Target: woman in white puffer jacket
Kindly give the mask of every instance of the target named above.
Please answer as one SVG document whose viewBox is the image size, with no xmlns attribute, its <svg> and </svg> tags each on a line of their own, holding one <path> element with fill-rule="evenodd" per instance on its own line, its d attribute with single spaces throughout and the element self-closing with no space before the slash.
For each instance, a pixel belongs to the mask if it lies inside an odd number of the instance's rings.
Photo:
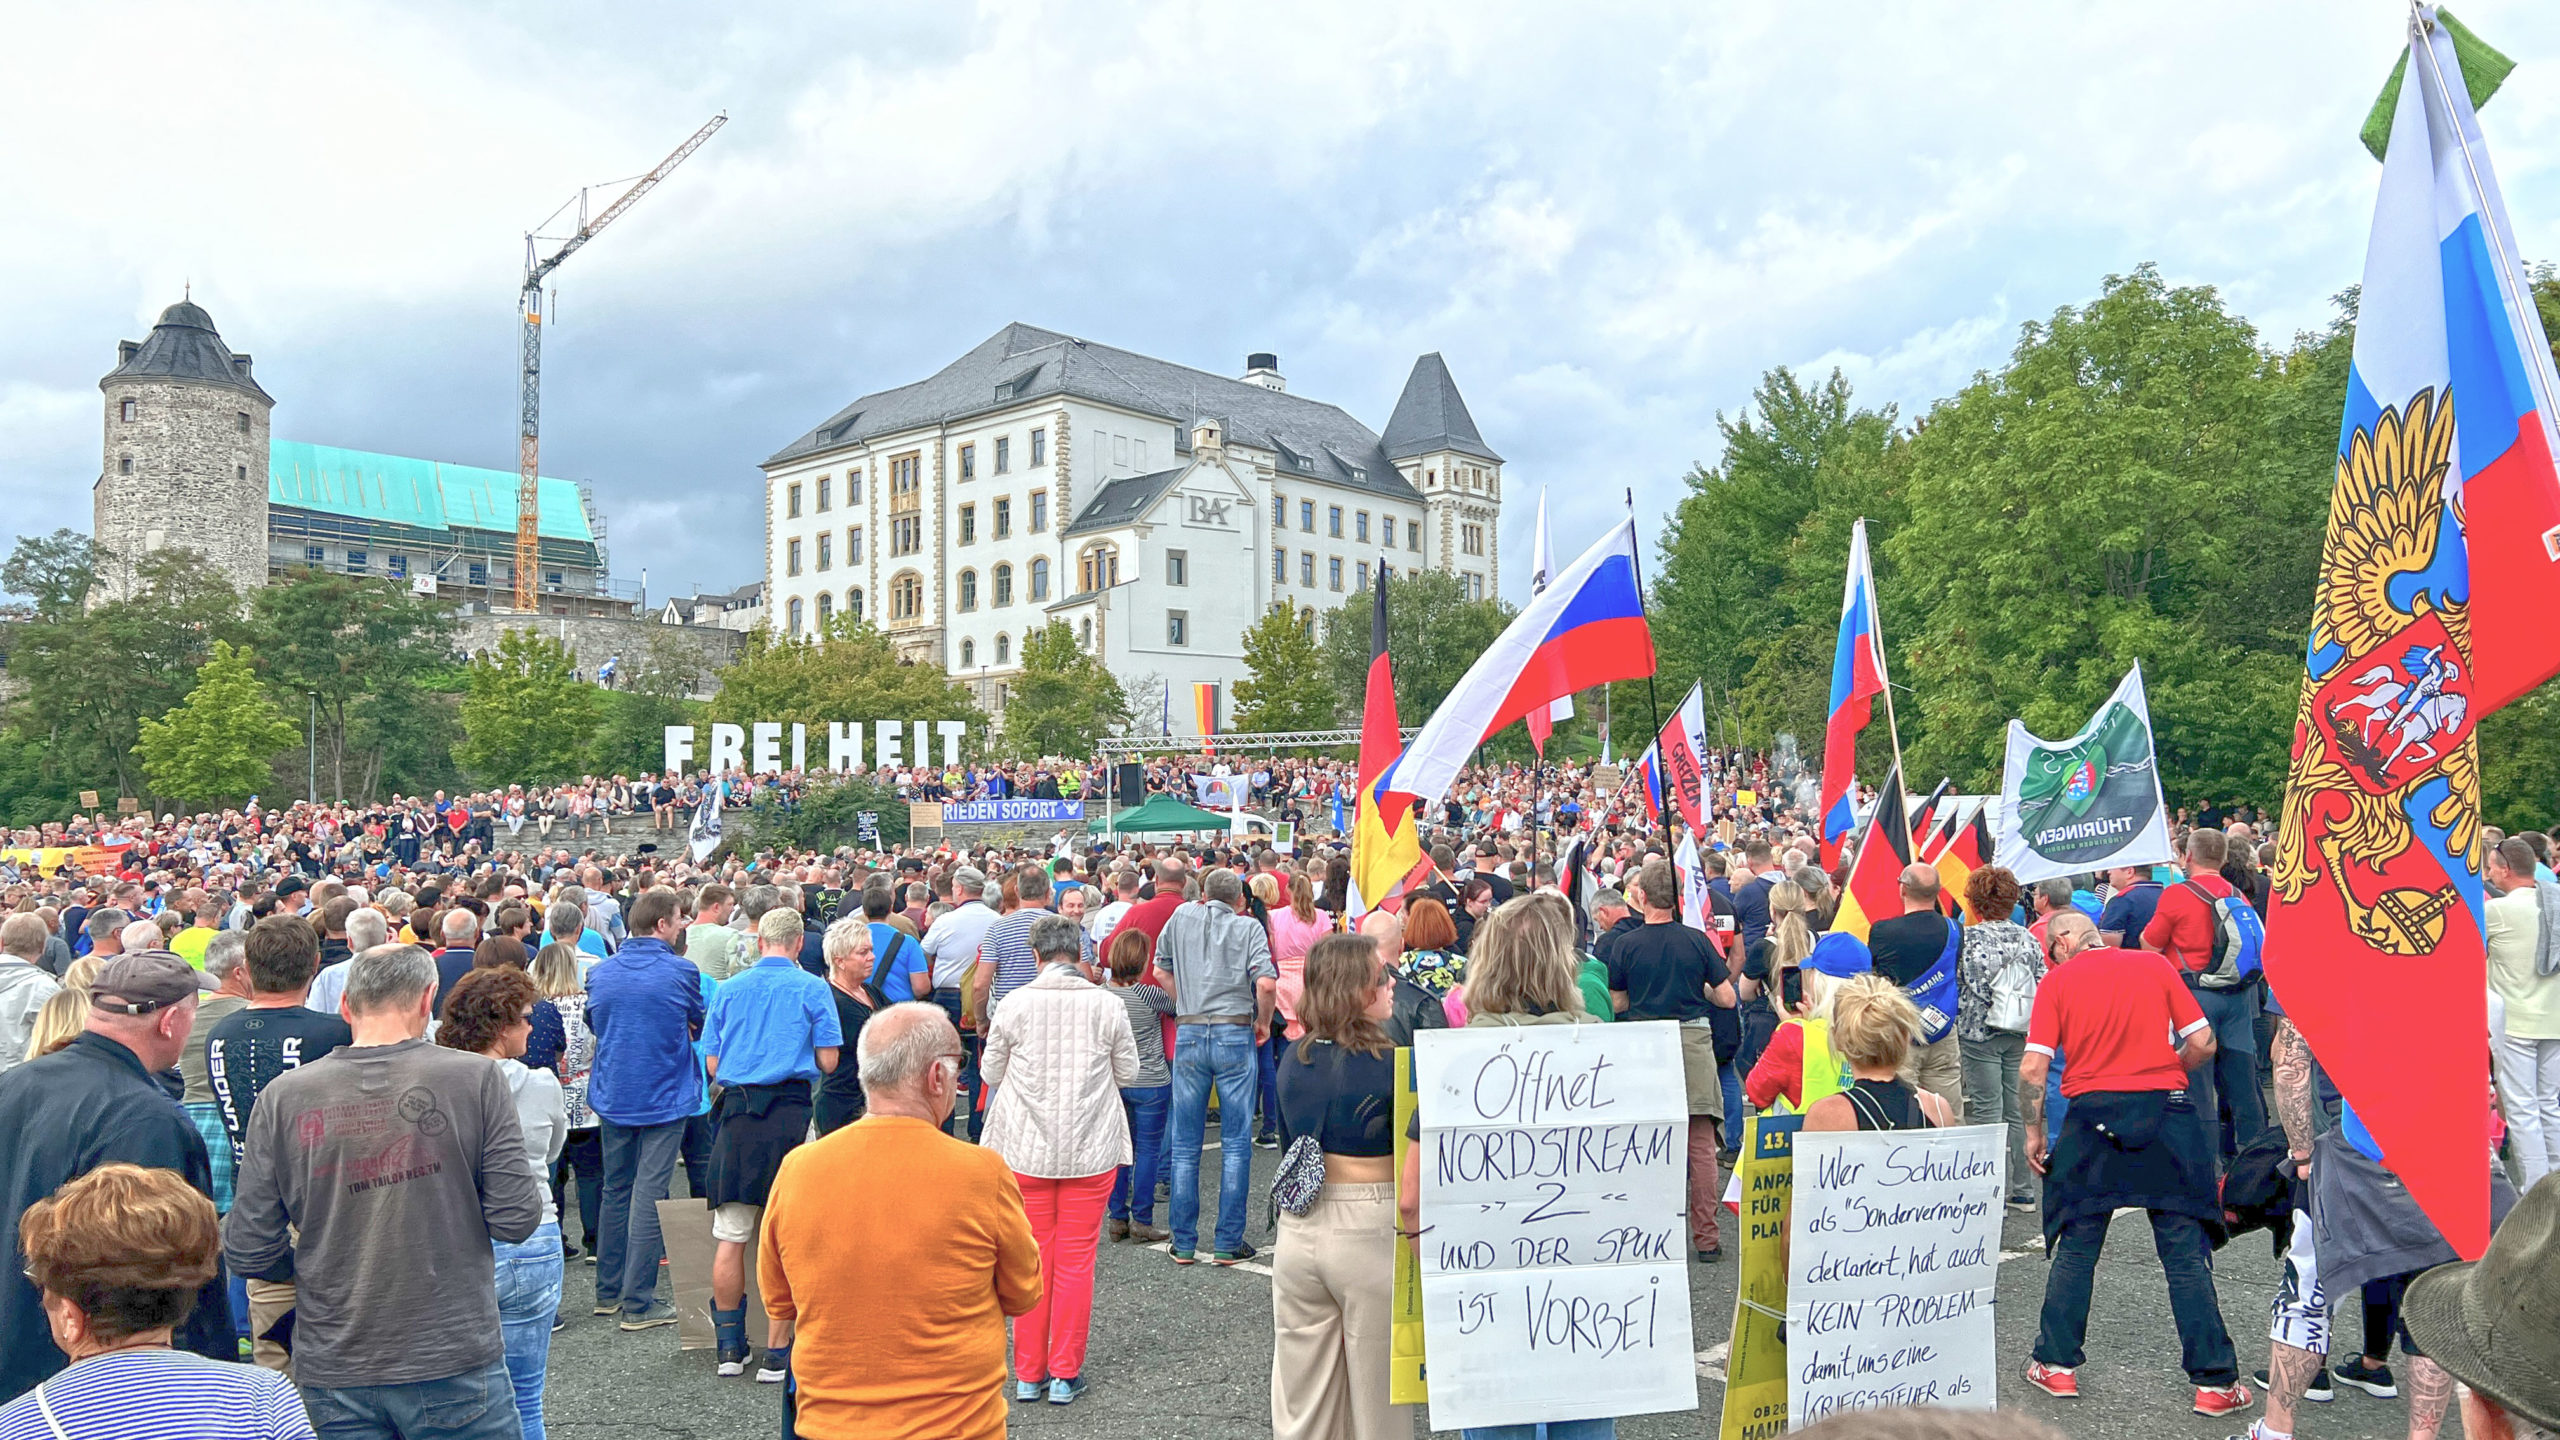
<svg viewBox="0 0 2560 1440">
<path fill-rule="evenodd" d="M 1052 915 L 1034 922 L 1027 938 L 1040 967 L 1035 979 L 1009 994 L 995 1009 L 980 1065 L 983 1082 L 992 1091 L 982 1143 L 1003 1157 L 1016 1176 L 1042 1262 L 1043 1296 L 1033 1310 L 1014 1321 L 1015 1398 L 1070 1404 L 1084 1388 L 1081 1376 L 1091 1312 L 1094 1268 L 1103 1215 L 1118 1168 L 1133 1159 L 1119 1088 L 1138 1077 L 1138 1054 L 1125 1003 L 1102 989 L 1081 963 L 1084 939 L 1076 921 Z"/>
</svg>

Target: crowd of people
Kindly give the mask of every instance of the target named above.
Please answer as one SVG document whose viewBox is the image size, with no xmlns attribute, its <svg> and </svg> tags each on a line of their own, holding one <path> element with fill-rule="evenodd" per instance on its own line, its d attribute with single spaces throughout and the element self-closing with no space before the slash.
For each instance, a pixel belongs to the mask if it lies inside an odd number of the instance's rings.
<svg viewBox="0 0 2560 1440">
<path fill-rule="evenodd" d="M 1417 1417 L 1389 1399 L 1392 1257 L 1418 1229 L 1416 1176 L 1396 1173 L 1392 1053 L 1426 1028 L 1674 1021 L 1690 1114 L 1688 1240 L 1696 1264 L 1724 1259 L 1724 1175 L 1748 1114 L 1798 1112 L 1813 1130 L 2007 1125 L 2012 1208 L 2040 1214 L 2051 1261 L 2028 1383 L 2076 1397 L 2098 1255 L 2113 1215 L 2139 1208 L 2151 1225 L 2198 1414 L 2236 1414 L 2255 1402 L 2214 1292 L 2212 1250 L 2262 1228 L 2284 1263 L 2256 1440 L 2289 1440 L 2301 1407 L 2345 1384 L 2394 1395 L 2390 1349 L 2404 1353 L 2411 1436 L 2435 1435 L 2461 1380 L 2469 1434 L 2559 1426 L 2548 1240 L 2560 1203 L 2535 1185 L 2560 1159 L 2560 899 L 2543 835 L 2487 836 L 2493 1027 L 2479 1061 L 2516 1173 L 2487 1156 L 2502 1224 L 2487 1261 L 2465 1268 L 2409 1201 L 2254 971 L 2239 910 L 2264 911 L 2270 848 L 2245 811 L 2180 816 L 2177 864 L 2021 883 L 1994 865 L 1948 896 L 1935 867 L 1904 871 L 1901 914 L 1834 931 L 1849 855 L 1826 867 L 1785 774 L 1757 754 L 1714 754 L 1695 878 L 1615 766 L 1476 767 L 1427 818 L 1432 878 L 1393 908 L 1352 915 L 1336 811 L 1352 783 L 1344 761 L 1203 754 L 1147 762 L 1150 791 L 1236 778 L 1301 837 L 915 846 L 694 857 L 682 843 L 608 855 L 614 824 L 682 833 L 707 783 L 747 804 L 742 777 L 652 780 L 54 827 L 17 836 L 0 893 L 0 1206 L 20 1261 L 0 1281 L 0 1436 L 541 1436 L 551 1336 L 592 1320 L 638 1336 L 677 1326 L 658 1206 L 682 1189 L 702 1210 L 716 1373 L 776 1386 L 793 1433 L 808 1437 L 1001 1435 L 1010 1405 L 1073 1405 L 1084 1394 L 1100 1247 L 1161 1244 L 1172 1266 L 1267 1264 L 1273 1276 L 1270 1419 L 1279 1438 L 1409 1436 Z M 1100 795 L 1103 767 L 1054 762 L 882 775 L 918 798 Z M 1253 1149 L 1282 1151 L 1268 1254 L 1253 1239 Z M 2330 1297 L 2362 1298 L 2363 1350 L 2331 1365 Z M 1606 1396 L 1589 1416 L 1545 1426 L 1546 1440 L 1613 1435 Z M 593 1317 L 563 1311 L 573 1264 L 593 1270 Z M 919 1193 L 937 1197 L 934 1227 L 847 1220 L 900 1214 Z M 806 776 L 752 782 L 792 804 Z"/>
</svg>

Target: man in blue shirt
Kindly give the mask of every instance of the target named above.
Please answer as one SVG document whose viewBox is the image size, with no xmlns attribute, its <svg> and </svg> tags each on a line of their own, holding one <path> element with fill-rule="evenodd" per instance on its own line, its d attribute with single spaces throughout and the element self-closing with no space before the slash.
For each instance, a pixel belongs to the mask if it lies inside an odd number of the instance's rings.
<svg viewBox="0 0 2560 1440">
<path fill-rule="evenodd" d="M 837 1068 L 843 1037 L 830 987 L 797 965 L 805 927 L 797 910 L 776 906 L 758 918 L 759 960 L 718 985 L 710 1005 L 702 1040 L 707 1071 L 722 1087 L 705 1197 L 713 1212 L 712 1309 L 720 1375 L 742 1374 L 748 1357 L 744 1314 L 745 1258 L 774 1178 L 785 1155 L 806 1136 L 813 1116 L 814 1083 Z M 783 1379 L 788 1355 L 770 1352 L 758 1378 Z"/>
<path fill-rule="evenodd" d="M 677 892 L 658 886 L 634 899 L 627 922 L 630 937 L 612 957 L 594 965 L 588 974 L 586 1020 L 597 1041 L 587 1098 L 600 1119 L 603 1176 L 595 1314 L 621 1314 L 623 1330 L 634 1331 L 675 1324 L 678 1311 L 655 1294 L 664 1247 L 655 1205 L 666 1196 L 687 1123 L 700 1104 L 703 1078 L 691 1043 L 707 1017 L 699 970 L 671 948 L 683 922 Z"/>
<path fill-rule="evenodd" d="M 895 884 L 885 875 L 874 875 L 866 882 L 862 894 L 862 911 L 870 929 L 880 989 L 889 1003 L 934 999 L 933 963 L 918 941 L 890 921 L 895 894 Z"/>
<path fill-rule="evenodd" d="M 2131 949 L 2143 948 L 2142 937 L 2158 906 L 2164 887 L 2153 880 L 2150 866 L 2124 866 L 2106 872 L 2113 891 L 2097 919 L 2102 944 Z"/>
</svg>

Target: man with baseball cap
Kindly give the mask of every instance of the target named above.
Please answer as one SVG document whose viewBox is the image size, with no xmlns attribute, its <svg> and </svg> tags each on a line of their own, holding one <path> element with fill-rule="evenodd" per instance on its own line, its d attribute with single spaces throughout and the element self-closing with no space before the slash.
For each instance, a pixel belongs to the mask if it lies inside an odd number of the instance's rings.
<svg viewBox="0 0 2560 1440">
<path fill-rule="evenodd" d="M 154 950 L 114 955 L 98 971 L 84 1032 L 61 1049 L 0 1073 L 0 1222 L 12 1246 L 8 1265 L 0 1268 L 0 1403 L 16 1397 L 66 1366 L 16 1244 L 20 1218 L 28 1207 L 101 1164 L 119 1162 L 176 1171 L 194 1188 L 212 1197 L 209 1155 L 195 1125 L 153 1077 L 176 1065 L 194 1018 L 199 990 L 195 970 L 175 953 Z M 175 1345 L 217 1359 L 238 1359 L 226 1277 L 216 1272 L 177 1331 Z"/>
<path fill-rule="evenodd" d="M 2471 1440 L 2552 1440 L 2560 1435 L 2560 1187 L 2543 1183 L 2529 1190 L 2497 1230 L 2479 1262 L 2437 1266 L 2409 1284 L 2401 1315 L 2408 1336 L 2427 1356 L 2461 1382 L 2462 1433 Z"/>
</svg>

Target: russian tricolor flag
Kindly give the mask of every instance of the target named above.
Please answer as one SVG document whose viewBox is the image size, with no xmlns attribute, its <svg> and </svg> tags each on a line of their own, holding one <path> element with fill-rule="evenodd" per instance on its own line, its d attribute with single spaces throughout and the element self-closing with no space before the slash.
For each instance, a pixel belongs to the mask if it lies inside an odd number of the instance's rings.
<svg viewBox="0 0 2560 1440">
<path fill-rule="evenodd" d="M 1826 868 L 1836 864 L 1841 841 L 1854 827 L 1853 797 L 1857 736 L 1870 719 L 1873 698 L 1885 691 L 1886 677 L 1864 519 L 1854 522 L 1846 576 L 1842 618 L 1835 649 L 1819 796 L 1822 859 Z"/>
<path fill-rule="evenodd" d="M 1495 732 L 1559 698 L 1607 683 L 1652 675 L 1655 658 L 1637 576 L 1636 523 L 1631 515 L 1612 529 L 1538 593 L 1468 671 L 1417 734 L 1380 788 L 1431 802 L 1443 796 L 1476 747 Z"/>
<path fill-rule="evenodd" d="M 2423 7 L 2414 13 L 2369 242 L 2332 503 L 2267 926 L 2264 970 L 2286 1010 L 2412 1195 L 2463 1258 L 2477 1258 L 2489 1238 L 2489 1129 L 2479 1061 L 2488 1033 L 2477 723 L 2560 669 L 2560 478 L 2553 473 L 2554 369 L 2451 37 Z"/>
</svg>

